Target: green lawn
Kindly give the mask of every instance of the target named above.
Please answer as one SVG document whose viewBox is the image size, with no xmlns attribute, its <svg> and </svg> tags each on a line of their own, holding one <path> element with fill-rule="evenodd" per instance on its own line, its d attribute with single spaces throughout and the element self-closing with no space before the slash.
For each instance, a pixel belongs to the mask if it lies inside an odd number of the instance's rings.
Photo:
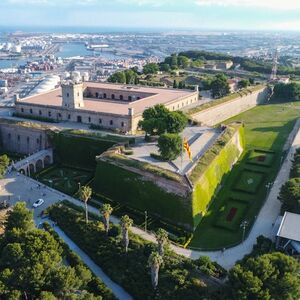
<svg viewBox="0 0 300 300">
<path fill-rule="evenodd" d="M 87 182 L 91 180 L 93 176 L 92 172 L 75 168 L 64 166 L 56 166 L 56 165 L 42 171 L 35 176 L 37 180 L 55 189 L 70 195 L 72 195 L 77 192 L 79 187 L 79 183 L 82 185 L 86 184 Z"/>
<path fill-rule="evenodd" d="M 193 238 L 189 246 L 208 250 L 213 249 L 220 249 L 238 244 L 242 238 L 242 230 L 239 225 L 237 231 L 231 231 L 227 229 L 216 227 L 215 222 L 220 215 L 220 211 L 224 210 L 227 206 L 228 202 L 233 199 L 240 199 L 249 203 L 248 209 L 243 219 L 249 222 L 247 229 L 249 231 L 267 195 L 267 184 L 274 181 L 279 169 L 283 155 L 283 147 L 289 134 L 293 128 L 296 120 L 300 115 L 300 102 L 282 103 L 263 105 L 254 108 L 233 118 L 228 120 L 227 123 L 235 121 L 243 121 L 245 124 L 246 150 L 240 159 L 229 174 L 223 179 L 222 188 L 217 194 L 206 215 L 196 230 Z M 262 181 L 254 194 L 234 190 L 235 186 L 240 179 L 242 174 L 245 169 L 264 174 Z M 273 151 L 272 163 L 270 166 L 255 164 L 257 165 L 249 164 L 253 158 L 252 150 L 260 150 Z"/>
</svg>

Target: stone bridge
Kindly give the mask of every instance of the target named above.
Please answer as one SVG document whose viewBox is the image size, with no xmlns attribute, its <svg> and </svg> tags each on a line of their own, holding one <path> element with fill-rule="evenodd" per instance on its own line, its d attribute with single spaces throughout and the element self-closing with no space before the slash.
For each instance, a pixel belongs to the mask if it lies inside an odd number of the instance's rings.
<svg viewBox="0 0 300 300">
<path fill-rule="evenodd" d="M 35 153 L 17 162 L 15 162 L 10 166 L 11 168 L 16 170 L 25 175 L 30 176 L 30 175 L 39 171 L 52 164 L 53 162 L 53 149 L 51 148 L 47 148 L 49 149 L 42 150 Z"/>
</svg>

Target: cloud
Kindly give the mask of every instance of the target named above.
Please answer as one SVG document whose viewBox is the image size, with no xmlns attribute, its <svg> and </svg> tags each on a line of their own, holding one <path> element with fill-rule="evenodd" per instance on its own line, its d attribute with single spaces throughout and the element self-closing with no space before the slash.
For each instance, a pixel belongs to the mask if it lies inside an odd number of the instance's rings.
<svg viewBox="0 0 300 300">
<path fill-rule="evenodd" d="M 300 1 L 298 0 L 196 0 L 195 3 L 200 6 L 214 6 L 237 7 L 248 7 L 261 8 L 277 10 L 300 10 Z"/>
</svg>

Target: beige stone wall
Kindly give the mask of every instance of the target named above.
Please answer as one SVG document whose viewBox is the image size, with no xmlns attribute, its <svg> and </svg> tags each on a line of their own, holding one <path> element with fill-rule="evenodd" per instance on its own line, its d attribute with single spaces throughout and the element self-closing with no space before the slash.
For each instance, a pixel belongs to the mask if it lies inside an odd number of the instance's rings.
<svg viewBox="0 0 300 300">
<path fill-rule="evenodd" d="M 16 109 L 17 113 L 32 116 L 50 118 L 57 121 L 64 121 L 77 122 L 81 121 L 81 123 L 99 125 L 107 129 L 117 129 L 123 132 L 130 132 L 134 133 L 137 129 L 138 123 L 142 118 L 142 113 L 137 114 L 133 113 L 133 116 L 127 115 L 122 115 L 112 114 L 89 111 L 82 109 L 74 109 L 62 107 L 57 107 L 34 104 L 18 102 L 16 104 Z M 167 108 L 171 110 L 179 110 L 198 101 L 198 91 L 188 96 L 180 98 L 166 105 Z"/>
<path fill-rule="evenodd" d="M 12 124 L 0 124 L 0 130 L 1 146 L 4 151 L 8 151 L 21 153 L 26 154 L 30 154 L 50 147 L 50 142 L 45 130 L 20 126 Z"/>
<path fill-rule="evenodd" d="M 199 100 L 198 93 L 199 92 L 196 92 L 188 96 L 181 98 L 177 99 L 177 100 L 165 105 L 169 110 L 173 111 L 180 110 L 183 108 L 195 103 Z"/>
<path fill-rule="evenodd" d="M 53 120 L 62 121 L 77 122 L 81 120 L 81 123 L 88 124 L 100 125 L 104 128 L 111 129 L 118 129 L 122 131 L 127 132 L 131 130 L 131 124 L 129 115 L 117 115 L 100 113 L 96 112 L 86 111 L 82 109 L 78 110 L 74 109 L 57 108 L 49 106 L 42 106 L 30 104 L 22 103 L 16 103 L 16 109 L 17 113 L 39 117 L 53 118 Z"/>
<path fill-rule="evenodd" d="M 213 126 L 221 122 L 250 109 L 254 107 L 259 104 L 263 103 L 267 99 L 268 95 L 268 88 L 262 88 L 261 90 L 253 92 L 245 96 L 237 98 L 231 101 L 220 104 L 197 113 L 192 116 L 195 120 L 209 126 Z"/>
</svg>

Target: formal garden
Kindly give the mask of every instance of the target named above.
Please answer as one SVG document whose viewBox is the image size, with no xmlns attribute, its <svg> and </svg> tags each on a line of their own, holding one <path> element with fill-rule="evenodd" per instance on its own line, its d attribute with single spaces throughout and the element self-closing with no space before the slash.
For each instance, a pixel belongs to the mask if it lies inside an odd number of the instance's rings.
<svg viewBox="0 0 300 300">
<path fill-rule="evenodd" d="M 76 193 L 81 185 L 84 185 L 91 181 L 94 175 L 91 170 L 85 170 L 81 168 L 70 167 L 65 165 L 54 165 L 32 176 L 36 179 L 46 185 L 69 195 L 72 195 Z"/>
<path fill-rule="evenodd" d="M 223 178 L 221 188 L 215 196 L 214 200 L 209 208 L 207 213 L 196 230 L 189 246 L 192 248 L 209 249 L 220 249 L 233 246 L 240 243 L 243 237 L 243 233 L 242 222 L 246 221 L 247 226 L 245 228 L 247 234 L 255 221 L 279 170 L 280 166 L 284 159 L 286 152 L 283 148 L 286 141 L 295 124 L 296 120 L 299 116 L 300 103 L 294 102 L 292 103 L 272 103 L 265 105 L 258 106 L 227 121 L 228 124 L 234 121 L 242 121 L 245 125 L 246 150 L 235 166 L 231 169 L 233 170 Z"/>
</svg>

